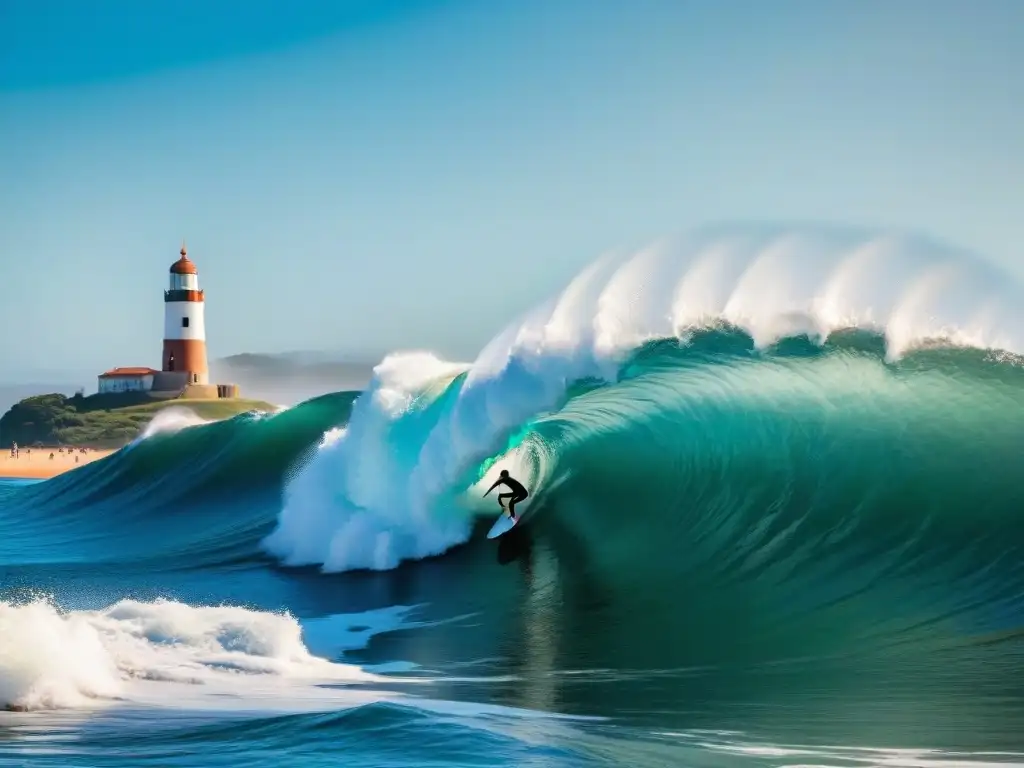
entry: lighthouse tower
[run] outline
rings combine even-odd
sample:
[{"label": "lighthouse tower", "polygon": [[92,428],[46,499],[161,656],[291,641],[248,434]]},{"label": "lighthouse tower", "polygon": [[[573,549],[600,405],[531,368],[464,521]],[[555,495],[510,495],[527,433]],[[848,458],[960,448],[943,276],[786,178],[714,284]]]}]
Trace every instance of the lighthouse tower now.
[{"label": "lighthouse tower", "polygon": [[204,315],[204,293],[199,287],[198,274],[195,264],[188,258],[186,249],[183,243],[180,253],[180,258],[171,265],[169,287],[165,292],[165,325],[162,361],[162,371],[184,375],[185,383],[207,385],[209,381]]}]

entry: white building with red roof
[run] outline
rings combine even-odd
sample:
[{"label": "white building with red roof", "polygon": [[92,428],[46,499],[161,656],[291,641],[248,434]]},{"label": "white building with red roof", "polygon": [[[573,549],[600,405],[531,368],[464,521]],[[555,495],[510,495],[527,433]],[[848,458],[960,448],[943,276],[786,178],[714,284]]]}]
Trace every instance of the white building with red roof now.
[{"label": "white building with red roof", "polygon": [[98,378],[98,390],[100,394],[109,393],[146,392],[152,389],[154,376],[159,372],[154,369],[146,367],[117,367],[100,374]]}]

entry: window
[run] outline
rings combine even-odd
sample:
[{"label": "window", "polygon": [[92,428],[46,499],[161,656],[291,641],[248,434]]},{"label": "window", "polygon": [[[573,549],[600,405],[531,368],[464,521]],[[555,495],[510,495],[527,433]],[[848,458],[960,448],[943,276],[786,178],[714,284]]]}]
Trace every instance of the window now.
[{"label": "window", "polygon": [[184,328],[188,328],[189,326],[189,322],[190,318],[188,317],[183,317],[182,320],[182,327]]}]

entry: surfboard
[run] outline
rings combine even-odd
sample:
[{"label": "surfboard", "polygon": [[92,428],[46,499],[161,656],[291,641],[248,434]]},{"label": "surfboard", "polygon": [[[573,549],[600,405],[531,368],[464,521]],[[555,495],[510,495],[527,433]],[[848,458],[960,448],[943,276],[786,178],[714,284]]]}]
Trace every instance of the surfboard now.
[{"label": "surfboard", "polygon": [[507,513],[503,511],[488,533],[487,538],[492,539],[496,538],[512,529],[522,518],[522,513],[518,514],[515,522],[510,518]]}]

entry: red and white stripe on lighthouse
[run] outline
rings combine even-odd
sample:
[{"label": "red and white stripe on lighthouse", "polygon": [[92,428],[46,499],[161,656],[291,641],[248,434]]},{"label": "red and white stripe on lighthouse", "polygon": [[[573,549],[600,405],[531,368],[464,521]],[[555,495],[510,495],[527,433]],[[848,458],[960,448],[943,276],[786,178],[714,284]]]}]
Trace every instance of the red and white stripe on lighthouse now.
[{"label": "red and white stripe on lighthouse", "polygon": [[166,372],[185,373],[189,384],[208,384],[209,378],[204,316],[204,293],[199,287],[198,274],[195,264],[189,259],[183,243],[180,253],[180,258],[171,265],[169,289],[165,291],[165,328],[163,346],[162,370]]}]

